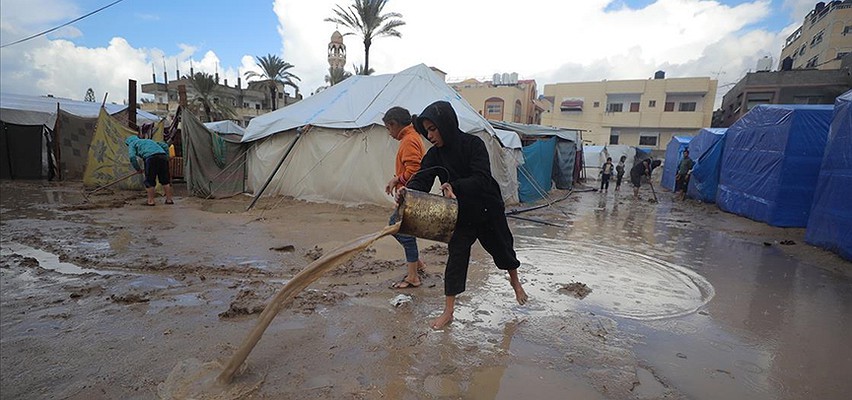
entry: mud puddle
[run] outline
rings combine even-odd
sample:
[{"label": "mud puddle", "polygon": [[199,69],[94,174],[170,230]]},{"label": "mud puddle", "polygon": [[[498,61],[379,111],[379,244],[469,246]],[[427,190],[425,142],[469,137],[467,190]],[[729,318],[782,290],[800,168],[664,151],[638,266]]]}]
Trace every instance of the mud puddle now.
[{"label": "mud puddle", "polygon": [[16,254],[25,257],[29,257],[37,260],[39,267],[49,270],[68,275],[80,275],[90,273],[101,275],[107,274],[106,272],[94,269],[84,268],[78,266],[74,264],[60,261],[57,255],[22,244],[16,242],[4,241],[0,247],[0,256],[7,257]]},{"label": "mud puddle", "polygon": [[[684,315],[694,312],[713,298],[715,291],[712,285],[702,276],[687,268],[636,252],[585,242],[552,240],[529,237],[519,237],[521,246],[518,250],[518,256],[524,266],[525,276],[534,281],[529,291],[545,294],[555,307],[570,307],[583,308],[616,316],[642,320],[662,319]],[[576,300],[572,301],[555,301],[554,293],[569,291]]]}]

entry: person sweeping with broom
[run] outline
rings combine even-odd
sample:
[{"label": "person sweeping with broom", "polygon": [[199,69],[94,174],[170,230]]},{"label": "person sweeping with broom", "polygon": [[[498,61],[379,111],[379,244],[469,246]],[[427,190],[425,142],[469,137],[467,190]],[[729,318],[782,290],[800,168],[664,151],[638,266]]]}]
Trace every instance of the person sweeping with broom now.
[{"label": "person sweeping with broom", "polygon": [[453,320],[456,296],[465,291],[466,281],[472,244],[478,239],[484,249],[492,256],[497,268],[508,271],[510,284],[520,305],[525,304],[528,298],[518,277],[518,268],[520,264],[513,247],[513,237],[506,220],[504,204],[499,186],[491,173],[489,158],[484,142],[476,136],[467,134],[460,130],[457,116],[450,103],[443,101],[437,101],[426,107],[414,123],[415,129],[433,144],[421,161],[421,170],[405,185],[409,189],[428,192],[437,176],[442,184],[441,189],[444,196],[458,199],[458,217],[453,234],[448,244],[448,256],[444,277],[445,307],[443,313],[431,322],[432,329],[441,329]]}]

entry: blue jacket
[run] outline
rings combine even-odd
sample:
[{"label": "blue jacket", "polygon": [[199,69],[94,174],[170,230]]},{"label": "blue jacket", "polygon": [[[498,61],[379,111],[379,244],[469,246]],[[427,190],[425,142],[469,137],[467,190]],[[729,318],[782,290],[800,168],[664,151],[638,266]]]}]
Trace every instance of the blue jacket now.
[{"label": "blue jacket", "polygon": [[164,154],[168,157],[168,144],[162,142],[158,142],[148,139],[141,139],[135,136],[130,136],[125,141],[128,147],[129,156],[131,163],[136,170],[141,170],[137,160],[137,156],[145,159],[157,154]]}]

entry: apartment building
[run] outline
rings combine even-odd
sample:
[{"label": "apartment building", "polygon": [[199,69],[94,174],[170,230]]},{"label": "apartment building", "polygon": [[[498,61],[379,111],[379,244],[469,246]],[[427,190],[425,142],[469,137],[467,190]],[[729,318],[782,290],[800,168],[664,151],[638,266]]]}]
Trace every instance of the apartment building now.
[{"label": "apartment building", "polygon": [[846,55],[852,53],[852,0],[819,2],[805,17],[801,26],[786,39],[780,58],[779,69],[783,70],[796,69],[810,69],[833,70],[840,69],[842,58]]},{"label": "apartment building", "polygon": [[[714,113],[712,127],[729,127],[754,107],[760,104],[834,104],[836,98],[847,91],[852,90],[852,77],[849,66],[841,66],[841,69],[831,70],[806,69],[773,71],[761,71],[749,73],[738,82],[723,96],[721,108]],[[852,54],[843,57],[847,63],[852,63]]]},{"label": "apartment building", "polygon": [[[238,77],[236,85],[230,87],[226,78],[222,84],[217,84],[214,94],[213,102],[223,102],[228,105],[234,110],[238,118],[234,121],[245,127],[253,117],[272,111],[271,91],[260,82],[249,82],[246,88],[242,88],[242,80]],[[147,83],[142,85],[142,93],[154,95],[154,102],[142,103],[141,108],[146,111],[153,113],[161,117],[172,116],[179,105],[178,88],[181,84],[186,87],[187,99],[190,101],[197,94],[190,79],[183,77],[181,79],[173,80],[167,83]],[[298,101],[301,97],[295,98],[284,92],[283,86],[278,84],[276,108],[280,108]]]},{"label": "apartment building", "polygon": [[548,84],[544,86],[544,96],[553,106],[543,112],[541,124],[545,125],[583,130],[583,140],[585,144],[603,145],[610,144],[623,144],[654,150],[663,150],[673,136],[691,136],[697,134],[700,129],[711,125],[717,86],[717,81],[707,77],[685,78],[665,78],[664,72],[658,71],[653,79],[637,80],[606,80],[598,82],[583,82]]},{"label": "apartment building", "polygon": [[476,79],[469,79],[459,82],[447,83],[452,87],[485,118],[491,120],[532,124],[538,124],[542,121],[540,117],[543,110],[536,102],[537,90],[535,80],[517,80],[517,74],[495,74],[491,81],[480,81]]}]

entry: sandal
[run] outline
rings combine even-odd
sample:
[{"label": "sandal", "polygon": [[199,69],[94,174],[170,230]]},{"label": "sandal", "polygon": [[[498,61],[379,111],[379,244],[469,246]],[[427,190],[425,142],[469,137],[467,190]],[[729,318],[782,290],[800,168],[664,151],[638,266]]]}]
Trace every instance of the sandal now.
[{"label": "sandal", "polygon": [[402,280],[396,283],[391,286],[392,289],[406,289],[417,288],[421,286],[422,282],[418,284],[415,285],[415,284],[408,281],[404,278]]},{"label": "sandal", "polygon": [[167,200],[163,203],[169,205],[175,204],[174,203],[174,201],[170,200]]}]

